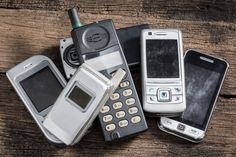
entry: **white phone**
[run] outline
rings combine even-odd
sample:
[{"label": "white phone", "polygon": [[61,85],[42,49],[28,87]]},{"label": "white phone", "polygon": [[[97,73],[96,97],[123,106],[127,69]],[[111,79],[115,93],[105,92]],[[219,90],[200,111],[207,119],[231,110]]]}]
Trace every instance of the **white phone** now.
[{"label": "white phone", "polygon": [[185,98],[185,82],[183,60],[182,35],[180,30],[173,29],[146,29],[142,31],[141,42],[142,83],[142,91],[143,105],[144,111],[154,116],[156,115],[175,116],[180,114],[184,111],[186,107]]},{"label": "white phone", "polygon": [[52,109],[48,114],[43,124],[45,127],[47,129],[53,134],[67,145],[73,145],[77,143],[83,136],[96,117],[98,116],[100,110],[103,106],[119,85],[126,73],[123,69],[118,69],[114,76],[113,76],[111,80],[107,78],[99,72],[95,70],[85,63],[83,63],[78,69],[66,86],[56,101]]},{"label": "white phone", "polygon": [[31,57],[7,71],[6,75],[26,107],[37,124],[47,139],[53,143],[62,144],[62,141],[57,138],[49,132],[44,128],[42,123],[45,117],[51,109],[54,103],[66,84],[65,80],[59,71],[54,64],[48,57],[40,55],[35,56]]},{"label": "white phone", "polygon": [[188,50],[185,56],[184,62],[185,66],[186,80],[186,99],[187,107],[181,116],[169,118],[165,117],[160,118],[159,128],[164,131],[177,136],[196,143],[202,141],[205,135],[210,119],[215,107],[217,99],[225,77],[229,64],[224,60],[211,56],[198,52],[194,50]]}]

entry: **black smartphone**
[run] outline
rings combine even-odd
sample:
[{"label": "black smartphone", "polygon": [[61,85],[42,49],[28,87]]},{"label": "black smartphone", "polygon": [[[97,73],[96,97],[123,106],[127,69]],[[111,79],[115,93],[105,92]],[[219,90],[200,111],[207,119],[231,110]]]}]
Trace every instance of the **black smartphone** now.
[{"label": "black smartphone", "polygon": [[175,135],[193,142],[200,142],[204,138],[208,125],[216,104],[218,96],[224,80],[229,64],[225,60],[211,56],[198,52],[194,50],[187,50],[184,60],[185,70],[186,92],[186,102],[187,108],[180,117],[170,118],[162,117],[160,118],[159,127],[160,129],[169,133]]}]

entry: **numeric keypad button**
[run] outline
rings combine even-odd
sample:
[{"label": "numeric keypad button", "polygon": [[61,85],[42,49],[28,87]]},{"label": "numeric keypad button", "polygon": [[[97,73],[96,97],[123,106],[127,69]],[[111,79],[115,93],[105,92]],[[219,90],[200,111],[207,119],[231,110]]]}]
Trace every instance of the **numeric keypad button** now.
[{"label": "numeric keypad button", "polygon": [[132,90],[131,89],[127,89],[123,91],[123,96],[128,96],[132,95]]},{"label": "numeric keypad button", "polygon": [[112,115],[107,115],[103,117],[103,121],[106,122],[112,121],[113,118]]},{"label": "numeric keypad button", "polygon": [[117,102],[113,104],[113,108],[116,109],[120,109],[122,107],[122,103],[121,102]]},{"label": "numeric keypad button", "polygon": [[135,104],[135,99],[134,98],[130,98],[125,101],[126,105],[131,105]]},{"label": "numeric keypad button", "polygon": [[110,109],[109,106],[103,106],[100,110],[101,113],[105,113],[109,112]]},{"label": "numeric keypad button", "polygon": [[138,112],[138,108],[136,107],[131,107],[133,108],[129,108],[128,111],[129,114],[134,114]]},{"label": "numeric keypad button", "polygon": [[130,82],[129,84],[129,81],[125,81],[120,83],[120,87],[123,88],[129,86]]},{"label": "numeric keypad button", "polygon": [[132,123],[137,123],[141,121],[141,120],[140,116],[134,116],[136,117],[132,117],[131,120]]},{"label": "numeric keypad button", "polygon": [[119,99],[120,95],[117,93],[113,93],[110,97],[111,100],[115,100]]},{"label": "numeric keypad button", "polygon": [[106,125],[106,129],[107,131],[111,131],[115,130],[116,127],[115,124],[108,124],[110,125]]},{"label": "numeric keypad button", "polygon": [[123,121],[119,121],[118,124],[120,127],[124,127],[128,125],[128,121],[126,120],[121,120]]},{"label": "numeric keypad button", "polygon": [[125,117],[125,112],[124,111],[120,111],[116,113],[116,117],[118,118],[122,118]]}]

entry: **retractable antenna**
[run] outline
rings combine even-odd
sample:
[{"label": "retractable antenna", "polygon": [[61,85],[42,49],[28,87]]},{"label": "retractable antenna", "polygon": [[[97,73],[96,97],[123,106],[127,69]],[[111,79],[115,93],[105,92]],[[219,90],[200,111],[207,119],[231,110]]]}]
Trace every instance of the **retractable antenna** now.
[{"label": "retractable antenna", "polygon": [[[70,9],[69,8],[68,13],[71,23],[73,29],[71,33],[72,35],[73,33],[74,28],[75,29],[77,29],[82,26],[82,22],[81,24],[78,14],[78,8],[76,7],[74,7]],[[85,62],[83,57],[81,53],[79,52],[78,51],[76,47],[76,44],[75,47],[77,51],[79,59],[80,64],[83,64]],[[73,39],[73,34],[72,36]]]}]

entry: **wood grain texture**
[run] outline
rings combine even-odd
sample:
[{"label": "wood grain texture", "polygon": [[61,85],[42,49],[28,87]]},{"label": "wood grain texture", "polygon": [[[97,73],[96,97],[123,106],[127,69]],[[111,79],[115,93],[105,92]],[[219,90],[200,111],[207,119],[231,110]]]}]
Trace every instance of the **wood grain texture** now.
[{"label": "wood grain texture", "polygon": [[[46,0],[37,0],[33,1],[23,0],[0,0],[0,93],[0,156],[101,156],[212,156],[236,156],[236,89],[236,0],[217,1],[211,0],[196,0],[190,1],[186,0],[176,1],[172,0],[168,1],[160,0],[122,0],[118,1],[104,0],[93,1],[81,0],[54,0],[50,1]],[[66,10],[73,5],[79,6],[80,15],[82,23],[90,23],[94,21],[110,18],[114,20],[115,26],[118,28],[130,26],[137,24],[148,23],[154,28],[177,28],[182,30],[183,35],[184,51],[190,48],[199,50],[203,52],[225,58],[230,64],[230,68],[219,99],[216,109],[209,127],[205,141],[199,144],[193,144],[165,133],[159,130],[156,125],[157,119],[153,118],[146,118],[150,129],[136,137],[116,143],[104,143],[99,126],[96,121],[91,132],[80,143],[72,147],[61,148],[47,142],[7,79],[4,73],[10,68],[35,54],[43,54],[49,56],[63,72],[60,60],[58,46],[59,39],[69,36],[71,28]],[[140,92],[140,83],[139,74],[135,74],[135,81]]]},{"label": "wood grain texture", "polygon": [[146,13],[152,16],[165,18],[166,19],[174,19],[183,20],[183,19],[200,21],[204,20],[211,21],[224,21],[231,22],[235,21],[236,13],[236,4],[235,0],[226,0],[222,1],[208,0],[191,0],[193,1],[185,0],[179,0],[181,1],[171,0],[167,1],[163,0],[121,0],[117,1],[107,0],[52,0],[37,0],[33,1],[25,0],[0,0],[0,7],[5,8],[23,9],[42,10],[55,10],[57,11],[66,10],[72,6],[78,6],[80,13],[88,13],[104,15],[108,15],[138,16]]}]

